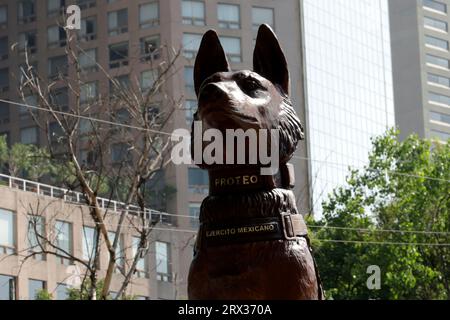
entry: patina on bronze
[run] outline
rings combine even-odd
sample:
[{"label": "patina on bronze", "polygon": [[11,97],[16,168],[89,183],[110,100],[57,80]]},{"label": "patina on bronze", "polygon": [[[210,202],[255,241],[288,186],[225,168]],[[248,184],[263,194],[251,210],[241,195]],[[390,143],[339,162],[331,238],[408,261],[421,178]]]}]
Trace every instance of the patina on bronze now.
[{"label": "patina on bronze", "polygon": [[[231,72],[226,56],[215,31],[210,30],[203,37],[194,67],[195,88],[199,103],[193,120],[202,121],[203,128],[214,128],[223,132],[227,129],[279,129],[279,171],[273,176],[260,175],[260,164],[245,165],[198,164],[201,168],[208,170],[210,179],[210,194],[202,203],[200,215],[200,228],[188,280],[189,299],[248,299],[252,300],[269,299],[322,299],[322,291],[305,224],[296,207],[294,194],[291,190],[294,183],[293,167],[288,163],[296,148],[298,141],[304,138],[303,129],[289,98],[289,76],[286,59],[275,35],[269,26],[263,24],[258,32],[254,54],[254,71],[247,70]],[[203,143],[204,149],[208,143]]]}]

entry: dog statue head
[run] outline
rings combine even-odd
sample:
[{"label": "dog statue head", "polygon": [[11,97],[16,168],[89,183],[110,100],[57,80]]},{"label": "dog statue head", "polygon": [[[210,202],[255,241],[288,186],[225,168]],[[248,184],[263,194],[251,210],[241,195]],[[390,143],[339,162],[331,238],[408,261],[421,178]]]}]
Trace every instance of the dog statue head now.
[{"label": "dog statue head", "polygon": [[[253,59],[253,70],[231,71],[227,58],[217,34],[214,30],[210,30],[204,34],[195,62],[194,73],[195,90],[198,98],[198,108],[194,116],[194,121],[201,121],[203,132],[208,129],[216,129],[224,133],[226,129],[253,129],[257,131],[263,129],[279,129],[279,163],[286,163],[291,157],[296,148],[298,141],[304,138],[303,128],[295,112],[289,97],[290,82],[287,61],[276,36],[268,25],[261,25],[257,36]],[[200,165],[204,168],[211,169],[205,165]]]}]

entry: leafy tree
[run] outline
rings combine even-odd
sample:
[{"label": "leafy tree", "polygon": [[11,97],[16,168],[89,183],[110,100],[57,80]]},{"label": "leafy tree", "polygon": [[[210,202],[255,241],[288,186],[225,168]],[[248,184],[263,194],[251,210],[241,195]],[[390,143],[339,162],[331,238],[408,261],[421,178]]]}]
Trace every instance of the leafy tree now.
[{"label": "leafy tree", "polygon": [[[351,170],[347,180],[347,185],[337,188],[323,204],[323,216],[320,221],[315,222],[313,239],[316,249],[316,256],[327,297],[334,299],[450,299],[450,245],[450,221],[450,144],[421,139],[413,135],[403,141],[398,141],[398,132],[391,130],[384,135],[374,139],[368,165],[360,170]],[[368,290],[366,283],[369,276],[366,269],[371,265],[378,265],[381,270],[381,288],[377,290]]]},{"label": "leafy tree", "polygon": [[47,289],[42,289],[37,292],[35,298],[37,300],[53,300],[53,295],[50,293],[49,293]]}]

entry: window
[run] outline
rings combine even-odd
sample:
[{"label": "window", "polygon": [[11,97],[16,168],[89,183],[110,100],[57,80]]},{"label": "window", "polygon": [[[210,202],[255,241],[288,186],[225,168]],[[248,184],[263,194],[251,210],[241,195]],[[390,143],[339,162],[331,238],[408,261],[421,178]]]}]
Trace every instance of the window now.
[{"label": "window", "polygon": [[16,281],[15,277],[4,275],[0,275],[0,300],[15,300],[16,298]]},{"label": "window", "polygon": [[186,100],[185,103],[185,111],[186,123],[188,127],[191,127],[192,123],[194,119],[194,114],[197,108],[197,100]]},{"label": "window", "polygon": [[141,90],[145,91],[151,89],[154,85],[154,84],[158,77],[158,71],[155,69],[151,69],[153,70],[147,70],[142,72],[141,75],[140,83],[141,87]]},{"label": "window", "polygon": [[73,255],[73,240],[72,233],[73,235],[72,227],[71,223],[62,221],[56,221],[55,226],[55,244],[58,248],[56,252],[60,255],[59,257],[61,264],[67,265],[71,263],[70,256],[67,255]]},{"label": "window", "polygon": [[218,23],[220,28],[233,29],[240,29],[240,10],[239,5],[225,4],[218,4]]},{"label": "window", "polygon": [[54,108],[57,109],[62,110],[66,110],[68,107],[69,100],[68,93],[68,88],[66,87],[62,87],[64,88],[60,88],[52,90],[50,96],[50,100],[53,105]]},{"label": "window", "polygon": [[183,39],[182,43],[183,47],[183,54],[186,58],[191,59],[195,58],[201,42],[202,36],[198,34],[192,34],[186,33],[184,34],[183,35]]},{"label": "window", "polygon": [[96,81],[92,81],[94,82],[89,82],[84,84],[80,86],[80,103],[90,103],[97,98],[98,94],[98,82]]},{"label": "window", "polygon": [[128,110],[126,109],[119,109],[115,114],[115,119],[118,123],[123,124],[130,124],[131,120],[131,116]]},{"label": "window", "polygon": [[[120,272],[119,268],[120,269],[123,269],[125,265],[126,257],[125,259],[124,245],[123,236],[121,235],[117,245],[115,255],[116,253],[116,272]],[[116,233],[114,232],[108,231],[109,240],[113,243],[115,239]]]},{"label": "window", "polygon": [[5,5],[1,6],[0,7],[0,29],[2,29],[7,28],[8,20],[8,7]]},{"label": "window", "polygon": [[78,35],[81,41],[91,41],[96,39],[97,37],[97,24],[96,17],[90,17],[81,20],[81,31],[80,29]]},{"label": "window", "polygon": [[5,140],[8,147],[11,147],[11,142],[10,133],[7,131],[2,131],[4,132],[0,132],[0,138],[4,137]]},{"label": "window", "polygon": [[58,144],[64,142],[62,141],[64,138],[64,132],[61,126],[58,122],[53,122],[49,124],[49,138],[52,143]]},{"label": "window", "polygon": [[80,157],[82,166],[87,167],[93,166],[97,160],[97,156],[95,152],[91,150],[81,150],[80,153]]},{"label": "window", "polygon": [[222,44],[229,61],[234,62],[241,62],[241,42],[240,38],[230,37],[225,37],[221,36],[220,40]]},{"label": "window", "polygon": [[48,59],[48,76],[51,78],[55,78],[61,76],[66,76],[68,72],[68,62],[67,57],[68,56],[64,55],[63,56],[59,56],[53,57]]},{"label": "window", "polygon": [[[79,126],[79,131],[80,135],[89,135],[93,130],[94,129],[93,124],[93,120],[84,119],[80,119]],[[95,118],[97,116],[90,115],[90,116]]]},{"label": "window", "polygon": [[46,286],[45,281],[30,279],[29,278],[28,285],[28,294],[29,300],[36,300],[37,296],[38,293],[46,288]]},{"label": "window", "polygon": [[447,50],[449,49],[449,42],[445,40],[431,36],[427,35],[425,37],[425,41],[427,45],[435,47],[440,49]]},{"label": "window", "polygon": [[[31,118],[31,113],[34,113],[32,109],[29,108],[24,106],[20,106],[19,109],[19,119],[23,121],[27,120]],[[37,106],[37,97],[34,95],[29,95],[24,97],[23,102],[28,105],[33,106]]]},{"label": "window", "polygon": [[199,219],[201,203],[189,203],[189,209],[190,223],[192,228],[197,229],[199,226]]},{"label": "window", "polygon": [[67,300],[69,296],[68,286],[65,284],[59,283],[57,284],[56,293],[56,300]]},{"label": "window", "polygon": [[443,86],[449,88],[450,88],[450,78],[448,77],[438,75],[429,73],[428,76],[428,82],[432,84]]},{"label": "window", "polygon": [[438,94],[433,92],[430,92],[429,94],[429,98],[430,102],[438,103],[439,104],[443,104],[447,106],[450,106],[450,97],[445,95]]},{"label": "window", "polygon": [[450,115],[441,113],[440,112],[430,111],[430,119],[431,121],[440,122],[441,124],[448,125],[450,126]]},{"label": "window", "polygon": [[185,67],[184,69],[184,73],[185,89],[187,94],[191,95],[195,95],[195,87],[193,73],[193,67]]},{"label": "window", "polygon": [[424,24],[425,26],[430,28],[435,29],[446,32],[448,31],[448,23],[441,20],[429,17],[424,17]]},{"label": "window", "polygon": [[150,2],[152,3],[143,4],[139,6],[139,14],[140,28],[142,29],[146,29],[159,25],[159,6],[158,2]]},{"label": "window", "polygon": [[3,37],[1,38],[0,39],[0,61],[8,59],[9,46],[8,45],[8,37]]},{"label": "window", "polygon": [[79,57],[79,66],[82,71],[88,73],[92,72],[96,72],[98,70],[97,59],[97,49],[93,48],[94,49],[88,49],[82,52],[80,52]]},{"label": "window", "polygon": [[64,12],[64,9],[66,5],[66,1],[64,0],[47,0],[47,15],[50,16],[57,16]]},{"label": "window", "polygon": [[0,69],[0,93],[5,92],[9,90],[9,69],[7,68],[3,68],[5,69]]},{"label": "window", "polygon": [[160,37],[159,35],[156,35],[147,37],[140,39],[140,44],[142,61],[149,61],[158,59],[160,56],[159,52],[160,46]]},{"label": "window", "polygon": [[124,143],[119,143],[111,145],[111,159],[113,163],[120,163],[125,161],[129,161],[131,158],[131,154],[130,154],[128,145]]},{"label": "window", "polygon": [[11,211],[3,209],[0,209],[0,254],[15,254],[15,238],[14,213]]},{"label": "window", "polygon": [[168,243],[156,241],[155,243],[156,255],[156,262],[157,280],[167,282],[171,282],[170,261],[170,246]]},{"label": "window", "polygon": [[0,124],[6,124],[10,122],[10,109],[9,104],[8,104],[4,102],[0,102]]},{"label": "window", "polygon": [[183,0],[182,3],[182,18],[183,24],[201,26],[205,26],[205,6],[203,1],[199,1]]},{"label": "window", "polygon": [[47,29],[48,48],[52,48],[63,47],[66,45],[66,37],[67,37],[66,33],[64,29],[58,26],[52,26]]},{"label": "window", "polygon": [[30,128],[25,128],[20,130],[20,139],[21,143],[26,144],[38,144],[38,128],[36,127],[28,127]]},{"label": "window", "polygon": [[450,69],[450,61],[447,59],[432,55],[428,54],[426,56],[426,62],[431,65],[444,68],[446,69]]},{"label": "window", "polygon": [[30,23],[36,20],[36,15],[35,0],[22,0],[18,2],[18,22],[19,24],[23,24]]},{"label": "window", "polygon": [[128,42],[124,42],[122,43],[114,44],[109,46],[109,54],[110,68],[117,68],[123,66],[127,66],[128,64]]},{"label": "window", "polygon": [[114,78],[114,82],[112,81],[110,81],[110,93],[113,94],[116,90],[118,85],[119,89],[126,90],[130,88],[130,79],[128,74],[126,74],[124,75],[118,76]]},{"label": "window", "polygon": [[189,190],[191,193],[202,194],[208,194],[209,188],[209,180],[207,171],[197,168],[188,168],[188,178]]},{"label": "window", "polygon": [[257,31],[260,25],[263,24],[267,24],[273,28],[274,29],[275,29],[274,16],[274,10],[273,8],[269,8],[253,7],[252,10],[252,27],[254,31]]},{"label": "window", "polygon": [[30,32],[24,32],[19,34],[18,39],[18,45],[19,53],[23,54],[26,50],[28,53],[33,54],[37,52],[37,41],[36,34],[35,30]]},{"label": "window", "polygon": [[31,76],[32,74],[35,78],[36,77],[38,76],[37,69],[37,63],[36,61],[29,64],[31,65],[29,66],[24,63],[19,65],[19,66],[18,70],[16,79],[17,78],[19,85],[24,83],[27,79],[27,76]]},{"label": "window", "polygon": [[43,216],[29,215],[28,218],[28,230],[27,234],[28,242],[29,249],[27,250],[31,253],[38,253],[32,257],[36,260],[41,261],[45,259],[45,255],[37,252],[42,252],[39,243],[41,243],[38,236],[40,235],[45,237],[45,220]]},{"label": "window", "polygon": [[96,0],[78,0],[77,3],[81,10],[86,10],[84,9],[92,8],[96,6]]},{"label": "window", "polygon": [[434,10],[442,13],[446,13],[447,12],[447,8],[446,4],[443,3],[438,1],[432,0],[423,0],[423,6],[426,8]]},{"label": "window", "polygon": [[443,141],[446,141],[450,139],[450,133],[442,132],[444,131],[435,130],[431,130],[431,134],[432,138],[437,138]]},{"label": "window", "polygon": [[83,227],[82,242],[83,242],[82,249],[82,259],[86,261],[90,261],[95,258],[95,254],[97,237],[97,233],[95,228],[85,226]]},{"label": "window", "polygon": [[[145,255],[141,255],[141,256],[136,266],[136,273],[138,277],[148,277],[147,268],[147,262],[145,258]],[[136,257],[137,252],[139,247],[140,239],[139,237],[132,237],[132,250],[133,258]]]},{"label": "window", "polygon": [[126,9],[121,9],[121,10],[110,12],[108,14],[108,31],[110,36],[113,36],[128,32],[128,10]]}]

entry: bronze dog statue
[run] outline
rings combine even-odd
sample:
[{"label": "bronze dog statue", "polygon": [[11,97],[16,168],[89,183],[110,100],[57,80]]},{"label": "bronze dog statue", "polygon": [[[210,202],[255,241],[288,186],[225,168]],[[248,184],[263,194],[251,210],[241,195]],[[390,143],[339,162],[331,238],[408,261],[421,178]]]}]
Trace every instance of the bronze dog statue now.
[{"label": "bronze dog statue", "polygon": [[[279,169],[277,175],[260,175],[260,164],[225,165],[221,164],[198,164],[202,168],[208,170],[210,182],[210,194],[202,203],[200,214],[200,228],[188,280],[188,294],[190,299],[220,299],[259,300],[284,299],[288,300],[307,299],[322,299],[322,291],[317,269],[313,258],[305,224],[296,207],[294,195],[291,190],[294,180],[292,167],[288,162],[292,156],[299,140],[303,139],[303,128],[289,99],[289,75],[286,59],[275,35],[269,26],[263,24],[259,29],[254,52],[254,71],[243,71],[231,72],[226,56],[215,31],[209,30],[203,37],[195,63],[194,72],[195,89],[198,97],[198,109],[194,116],[194,121],[201,121],[203,129],[213,128],[223,132],[227,129],[279,129]],[[208,144],[202,143],[204,149]]]}]

